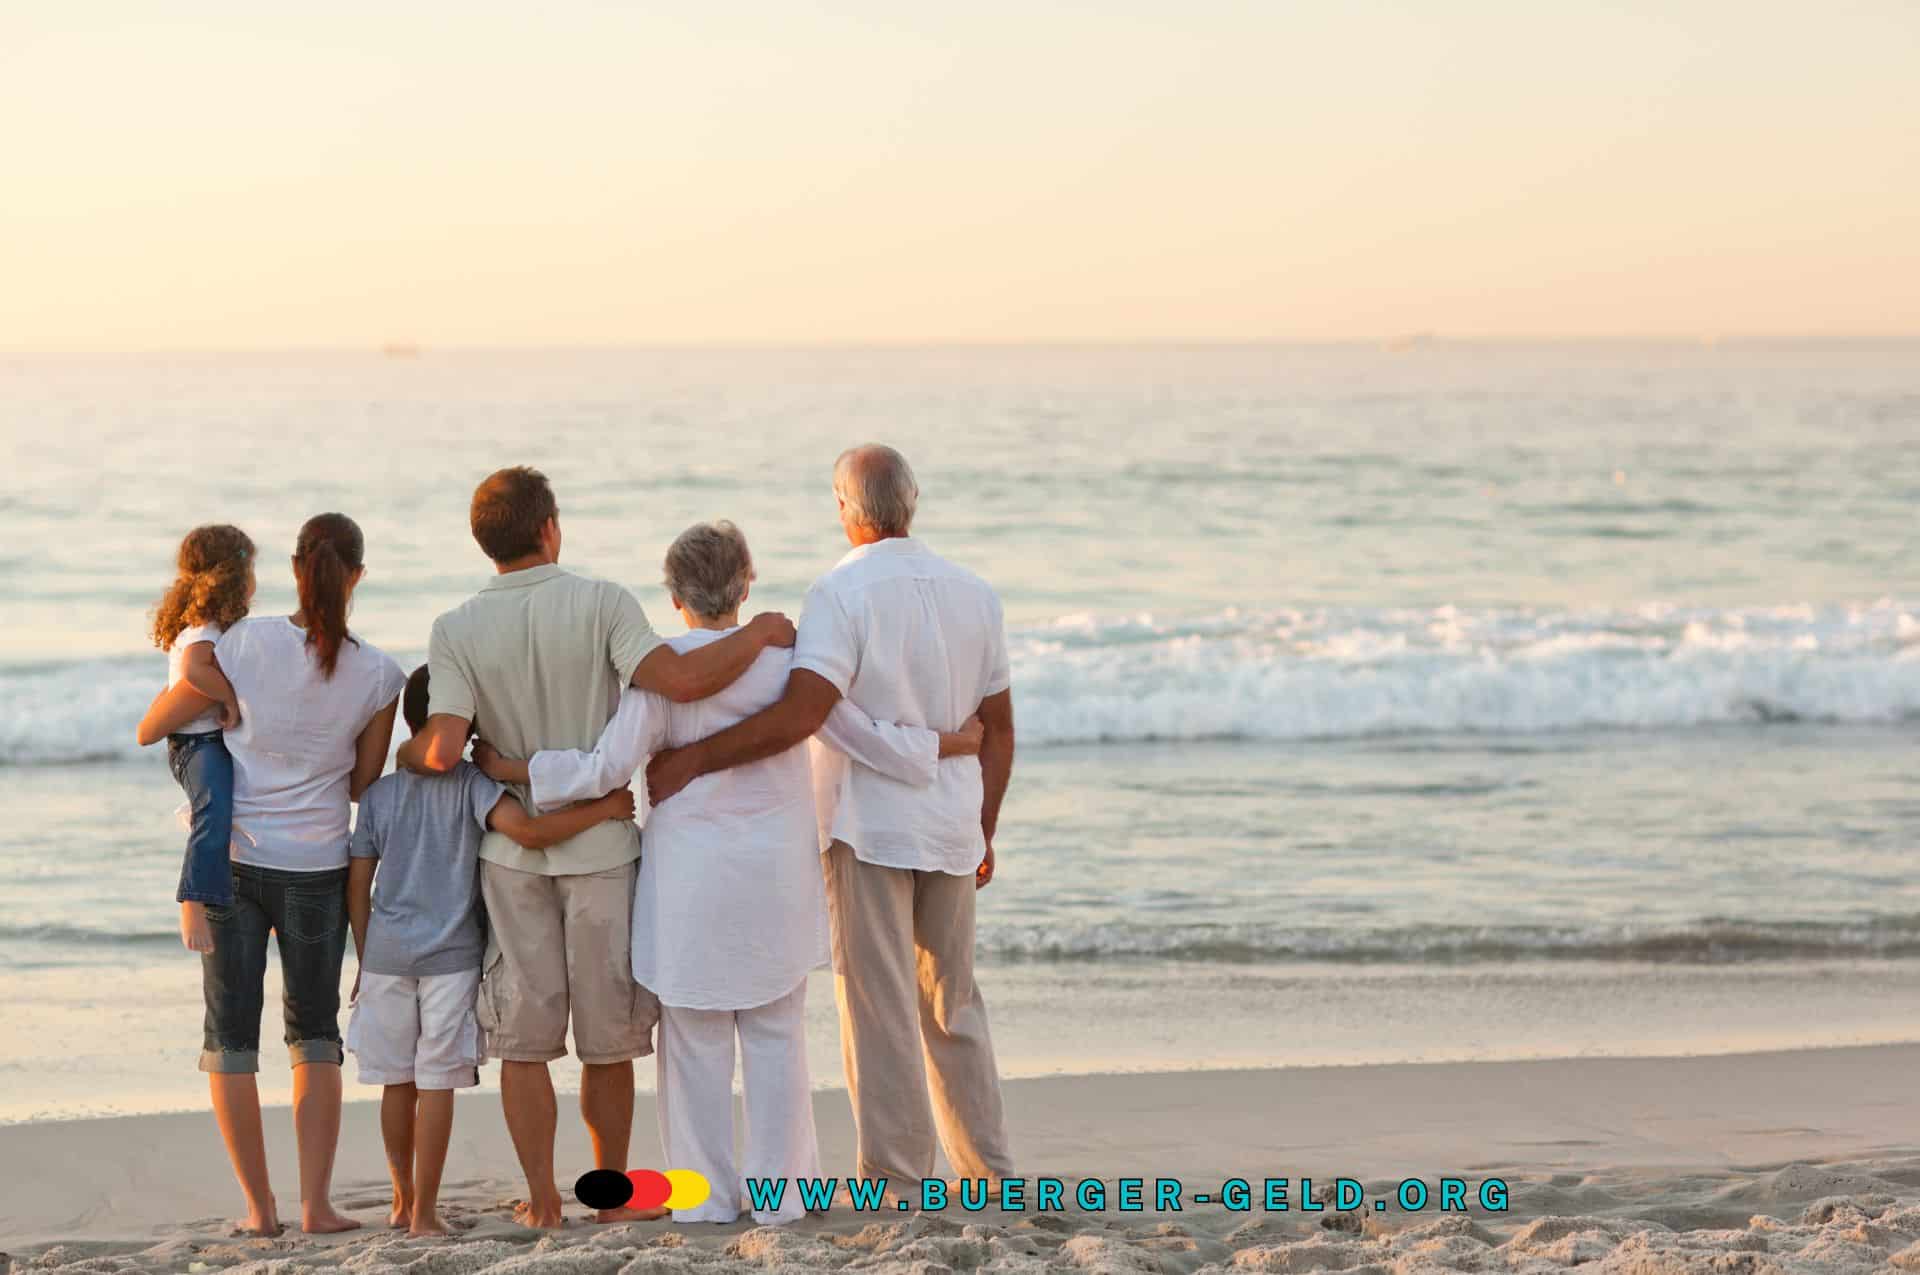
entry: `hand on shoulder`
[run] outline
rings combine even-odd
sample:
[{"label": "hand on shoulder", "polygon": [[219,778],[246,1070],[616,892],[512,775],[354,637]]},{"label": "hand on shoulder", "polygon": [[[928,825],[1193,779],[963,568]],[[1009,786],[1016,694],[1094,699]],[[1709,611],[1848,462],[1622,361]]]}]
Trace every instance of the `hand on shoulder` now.
[{"label": "hand on shoulder", "polygon": [[754,617],[747,627],[769,647],[793,648],[797,639],[797,632],[794,623],[782,612],[762,612]]}]

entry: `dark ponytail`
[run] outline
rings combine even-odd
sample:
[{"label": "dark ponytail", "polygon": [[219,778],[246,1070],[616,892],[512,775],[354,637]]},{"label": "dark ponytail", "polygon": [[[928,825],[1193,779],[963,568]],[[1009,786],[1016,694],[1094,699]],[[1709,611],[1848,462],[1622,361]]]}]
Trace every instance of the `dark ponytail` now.
[{"label": "dark ponytail", "polygon": [[363,565],[364,539],[358,524],[344,514],[328,513],[310,518],[301,528],[294,552],[294,567],[299,605],[306,619],[307,642],[314,647],[323,676],[332,677],[343,642],[354,640],[346,629],[350,578]]}]

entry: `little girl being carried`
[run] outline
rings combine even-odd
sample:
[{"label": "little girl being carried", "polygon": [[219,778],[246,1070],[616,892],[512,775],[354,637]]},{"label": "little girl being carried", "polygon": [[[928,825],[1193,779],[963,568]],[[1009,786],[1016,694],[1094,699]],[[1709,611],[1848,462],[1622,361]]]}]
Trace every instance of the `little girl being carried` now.
[{"label": "little girl being carried", "polygon": [[234,768],[221,729],[238,723],[239,709],[234,692],[214,658],[214,644],[227,628],[246,616],[255,589],[254,544],[244,532],[228,524],[196,527],[182,540],[177,557],[178,574],[155,608],[152,634],[155,644],[168,652],[168,687],[154,699],[135,733],[142,747],[167,739],[170,770],[188,797],[190,829],[177,898],[181,905],[181,932],[186,948],[201,953],[212,951],[212,936],[205,905],[231,906],[233,899],[230,847]]}]

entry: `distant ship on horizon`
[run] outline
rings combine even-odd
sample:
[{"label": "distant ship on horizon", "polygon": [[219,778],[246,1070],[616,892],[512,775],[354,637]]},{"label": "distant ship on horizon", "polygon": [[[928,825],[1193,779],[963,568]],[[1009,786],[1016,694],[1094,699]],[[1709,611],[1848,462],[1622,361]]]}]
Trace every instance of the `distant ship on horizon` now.
[{"label": "distant ship on horizon", "polygon": [[1419,331],[1398,336],[1382,342],[1382,347],[1388,351],[1401,352],[1431,346],[1438,342],[1438,335],[1431,331]]},{"label": "distant ship on horizon", "polygon": [[385,357],[394,358],[408,358],[419,357],[423,351],[419,345],[408,342],[390,342],[381,346],[381,352]]}]

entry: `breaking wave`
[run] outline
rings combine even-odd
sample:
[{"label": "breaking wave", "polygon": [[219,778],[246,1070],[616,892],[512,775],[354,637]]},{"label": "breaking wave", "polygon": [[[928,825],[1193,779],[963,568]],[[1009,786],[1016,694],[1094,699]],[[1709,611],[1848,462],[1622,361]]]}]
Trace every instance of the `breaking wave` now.
[{"label": "breaking wave", "polygon": [[[1890,723],[1920,716],[1920,615],[1902,603],[1886,601],[1856,607],[1686,608],[1659,606],[1606,610],[1320,608],[1188,617],[1066,618],[1009,633],[1022,743],[1027,746],[1208,739],[1281,741],[1446,733],[1529,734],[1590,730],[1673,730],[1710,725],[1777,722]],[[163,678],[159,656],[0,669],[0,764],[24,765],[126,760],[138,755],[131,729]]]}]

